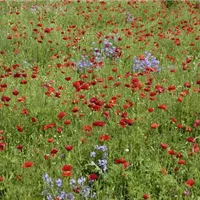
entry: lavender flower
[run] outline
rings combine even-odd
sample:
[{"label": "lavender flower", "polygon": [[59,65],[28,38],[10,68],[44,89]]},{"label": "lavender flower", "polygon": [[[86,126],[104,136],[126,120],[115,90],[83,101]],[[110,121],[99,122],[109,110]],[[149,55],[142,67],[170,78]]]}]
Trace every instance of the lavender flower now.
[{"label": "lavender flower", "polygon": [[62,180],[61,179],[57,179],[56,182],[56,184],[59,188],[62,187]]},{"label": "lavender flower", "polygon": [[61,191],[57,196],[57,198],[62,199],[66,199],[64,198],[68,195],[63,191]]},{"label": "lavender flower", "polygon": [[143,58],[137,59],[135,56],[133,59],[133,67],[132,65],[133,71],[137,72],[144,71],[151,71],[156,72],[160,71],[161,67],[159,66],[159,62],[156,58],[152,56],[150,52],[145,52]]},{"label": "lavender flower", "polygon": [[46,197],[47,200],[54,200],[55,198],[59,198],[61,200],[74,200],[74,196],[70,193],[67,193],[63,191],[61,191],[62,185],[62,180],[60,179],[58,179],[54,182],[56,182],[57,189],[57,191],[54,187],[52,180],[48,175],[49,174],[44,174],[43,176],[43,180],[44,180],[47,186],[42,193],[42,195]]},{"label": "lavender flower", "polygon": [[99,159],[98,162],[98,166],[104,171],[102,172],[106,172],[107,168],[107,160],[105,159],[101,159],[103,160]]},{"label": "lavender flower", "polygon": [[48,199],[46,200],[54,200],[54,199],[51,194],[47,194],[46,198]]},{"label": "lavender flower", "polygon": [[95,198],[96,194],[95,191],[92,195],[91,193],[91,199]]},{"label": "lavender flower", "polygon": [[106,39],[103,40],[103,45],[102,52],[106,57],[111,58],[116,58],[117,56],[117,48],[112,44],[114,43],[110,42]]},{"label": "lavender flower", "polygon": [[184,191],[183,195],[185,196],[189,196],[190,194],[190,190],[188,189],[185,191]]},{"label": "lavender flower", "polygon": [[92,64],[88,58],[88,56],[87,55],[83,55],[82,54],[81,59],[77,64],[79,68],[79,69],[88,68],[92,66]]},{"label": "lavender flower", "polygon": [[46,183],[48,185],[53,186],[53,184],[52,180],[48,175],[47,173],[43,175],[43,179]]},{"label": "lavender flower", "polygon": [[90,157],[96,157],[96,152],[90,152]]},{"label": "lavender flower", "polygon": [[134,18],[130,12],[127,12],[126,15],[126,21],[132,23],[130,22],[134,21]]},{"label": "lavender flower", "polygon": [[80,177],[79,179],[78,177],[78,184],[82,186],[84,185],[85,179],[84,177]]},{"label": "lavender flower", "polygon": [[80,191],[81,196],[85,198],[87,198],[90,194],[90,187],[88,186],[84,186]]},{"label": "lavender flower", "polygon": [[76,180],[74,179],[70,179],[70,186],[74,186],[76,184]]},{"label": "lavender flower", "polygon": [[74,194],[69,193],[67,194],[66,195],[66,199],[69,200],[74,200],[75,199],[73,195]]},{"label": "lavender flower", "polygon": [[97,150],[103,151],[103,152],[107,151],[107,147],[104,145],[100,146],[96,145],[95,148]]},{"label": "lavender flower", "polygon": [[98,162],[98,164],[100,167],[106,165],[107,164],[107,160],[105,159],[101,159],[103,160],[99,159]]}]

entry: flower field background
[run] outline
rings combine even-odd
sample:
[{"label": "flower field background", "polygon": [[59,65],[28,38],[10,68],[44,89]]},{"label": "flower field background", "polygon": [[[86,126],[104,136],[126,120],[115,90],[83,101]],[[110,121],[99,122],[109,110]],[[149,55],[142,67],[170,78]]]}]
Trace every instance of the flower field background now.
[{"label": "flower field background", "polygon": [[188,199],[200,199],[200,64],[200,34],[199,30],[200,24],[199,2],[195,1],[168,2],[164,1],[91,1],[34,1],[30,2],[0,1],[0,189],[0,199],[7,200],[39,200],[45,199],[52,200],[71,199],[130,200],[149,199],[153,200]]}]

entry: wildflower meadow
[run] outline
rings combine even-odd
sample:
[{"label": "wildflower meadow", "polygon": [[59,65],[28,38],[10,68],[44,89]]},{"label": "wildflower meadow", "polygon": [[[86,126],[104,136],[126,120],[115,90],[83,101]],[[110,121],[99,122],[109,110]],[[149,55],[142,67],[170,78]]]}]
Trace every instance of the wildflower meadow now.
[{"label": "wildflower meadow", "polygon": [[108,1],[96,0],[52,0],[48,1],[32,0],[17,1],[11,0],[0,0],[0,199],[5,200],[138,200],[146,199],[153,200],[200,200],[200,16],[199,1],[141,0]]}]

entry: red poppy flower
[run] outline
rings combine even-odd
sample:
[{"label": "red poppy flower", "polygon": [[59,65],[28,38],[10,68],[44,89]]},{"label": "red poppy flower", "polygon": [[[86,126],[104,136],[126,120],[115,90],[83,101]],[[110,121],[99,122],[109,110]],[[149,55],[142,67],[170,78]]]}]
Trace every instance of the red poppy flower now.
[{"label": "red poppy flower", "polygon": [[195,122],[193,126],[196,127],[200,125],[200,119],[196,119],[198,120],[195,120]]},{"label": "red poppy flower", "polygon": [[130,163],[128,162],[124,162],[123,165],[123,169],[127,169],[130,165]]},{"label": "red poppy flower", "polygon": [[184,125],[183,124],[179,124],[178,123],[177,128],[182,129],[184,128]]},{"label": "red poppy flower", "polygon": [[175,91],[176,90],[176,86],[175,85],[171,85],[168,87],[168,91]]},{"label": "red poppy flower", "polygon": [[73,146],[72,145],[69,145],[65,146],[65,148],[67,151],[71,151],[73,148]]},{"label": "red poppy flower", "polygon": [[59,113],[57,117],[61,120],[65,115],[66,117],[66,113],[62,111],[62,112]]},{"label": "red poppy flower", "polygon": [[20,97],[16,100],[19,102],[25,102],[26,98],[27,97],[23,96],[21,97]]},{"label": "red poppy flower", "polygon": [[51,28],[45,28],[44,31],[46,33],[50,33],[51,32]]},{"label": "red poppy flower", "polygon": [[191,143],[195,142],[195,138],[191,137],[188,137],[187,140],[189,142],[193,142]]},{"label": "red poppy flower", "polygon": [[192,87],[191,86],[190,82],[185,82],[184,85],[184,87],[188,88]]},{"label": "red poppy flower", "polygon": [[147,109],[149,113],[150,111],[150,113],[154,111],[154,108],[148,108],[149,109]]},{"label": "red poppy flower", "polygon": [[17,129],[19,132],[23,132],[23,128],[21,126],[17,126]]},{"label": "red poppy flower", "polygon": [[20,93],[16,90],[15,90],[11,93],[16,96]]},{"label": "red poppy flower", "polygon": [[79,89],[86,90],[90,89],[89,88],[89,84],[84,83],[84,84],[81,85]]},{"label": "red poppy flower", "polygon": [[193,179],[189,179],[184,183],[189,187],[193,187],[193,186],[195,182]]},{"label": "red poppy flower", "polygon": [[180,160],[179,159],[178,164],[182,164],[185,165],[186,163],[186,161],[184,160]]},{"label": "red poppy flower", "polygon": [[66,77],[65,79],[66,81],[70,81],[71,79],[71,77]]},{"label": "red poppy flower", "polygon": [[49,160],[49,154],[46,154],[44,157],[45,160]]},{"label": "red poppy flower", "polygon": [[101,142],[110,140],[110,136],[106,134],[102,135],[99,137],[99,139]]},{"label": "red poppy flower", "polygon": [[72,170],[72,166],[70,165],[64,165],[61,170],[64,171],[71,171]]},{"label": "red poppy flower", "polygon": [[94,121],[92,125],[95,126],[103,127],[105,124],[105,122],[101,121],[95,121],[95,123]]},{"label": "red poppy flower", "polygon": [[98,179],[98,176],[94,173],[90,174],[88,177],[89,181],[94,181]]},{"label": "red poppy flower", "polygon": [[158,106],[159,109],[168,110],[167,106],[164,104],[162,104]]},{"label": "red poppy flower", "polygon": [[22,145],[18,145],[17,148],[18,150],[22,150],[23,148],[23,146]]},{"label": "red poppy flower", "polygon": [[200,149],[197,143],[195,143],[192,148],[192,152],[195,153],[197,153]]},{"label": "red poppy flower", "polygon": [[71,121],[69,120],[65,120],[64,123],[66,125],[70,125],[71,123]]},{"label": "red poppy flower", "polygon": [[48,124],[44,126],[43,125],[43,130],[47,130],[48,129],[56,126],[56,124],[54,123],[50,123],[52,124]]},{"label": "red poppy flower", "polygon": [[149,199],[149,195],[145,194],[143,196],[144,199]]},{"label": "red poppy flower", "polygon": [[138,56],[139,60],[144,60],[145,58],[145,56],[144,55],[140,55]]},{"label": "red poppy flower", "polygon": [[58,152],[58,149],[56,148],[54,148],[51,150],[51,154],[54,155]]},{"label": "red poppy flower", "polygon": [[171,119],[172,122],[176,123],[177,121],[173,116]]},{"label": "red poppy flower", "polygon": [[0,151],[3,151],[5,149],[6,145],[6,144],[7,143],[4,142],[0,143]]},{"label": "red poppy flower", "polygon": [[63,130],[62,127],[59,127],[55,130],[59,133],[62,133]]},{"label": "red poppy flower", "polygon": [[1,175],[0,178],[0,182],[4,180],[4,179]]},{"label": "red poppy flower", "polygon": [[180,153],[176,153],[176,157],[178,158],[182,158],[184,156]]},{"label": "red poppy flower", "polygon": [[168,154],[171,155],[175,155],[177,153],[173,150],[168,150]]},{"label": "red poppy flower", "polygon": [[34,164],[34,163],[30,161],[25,161],[27,162],[23,162],[25,163],[21,166],[24,168],[29,168],[33,166]]},{"label": "red poppy flower", "polygon": [[77,188],[76,186],[73,190],[73,192],[78,193],[80,192],[81,188],[79,185]]},{"label": "red poppy flower", "polygon": [[168,144],[164,143],[161,143],[160,146],[161,148],[166,149],[168,148]]},{"label": "red poppy flower", "polygon": [[3,102],[7,102],[11,100],[11,98],[7,96],[4,96],[4,94],[1,98],[1,99]]},{"label": "red poppy flower", "polygon": [[83,131],[87,132],[91,132],[92,131],[92,127],[89,125],[84,125],[82,129]]},{"label": "red poppy flower", "polygon": [[153,123],[152,125],[151,123],[151,128],[154,129],[158,128],[160,125],[157,123]]},{"label": "red poppy flower", "polygon": [[72,110],[73,113],[75,113],[79,111],[78,107],[74,107]]},{"label": "red poppy flower", "polygon": [[72,172],[70,171],[63,171],[62,176],[64,177],[68,177],[72,176]]},{"label": "red poppy flower", "polygon": [[123,158],[119,158],[121,159],[116,159],[114,160],[115,164],[122,164],[126,163],[126,160]]},{"label": "red poppy flower", "polygon": [[31,120],[33,123],[37,122],[37,119],[34,117],[32,117]]},{"label": "red poppy flower", "polygon": [[48,137],[47,142],[50,143],[54,142],[54,139],[53,138],[49,138]]},{"label": "red poppy flower", "polygon": [[177,99],[177,101],[181,103],[183,101],[182,97],[179,96]]}]

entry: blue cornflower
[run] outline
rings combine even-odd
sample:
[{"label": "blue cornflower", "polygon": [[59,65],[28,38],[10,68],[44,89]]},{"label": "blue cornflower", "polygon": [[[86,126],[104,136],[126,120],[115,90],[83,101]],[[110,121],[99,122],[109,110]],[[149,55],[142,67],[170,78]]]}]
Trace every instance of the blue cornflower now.
[{"label": "blue cornflower", "polygon": [[88,58],[87,55],[83,55],[82,54],[81,59],[77,64],[79,68],[80,69],[87,68],[92,66],[92,64]]},{"label": "blue cornflower", "polygon": [[53,196],[51,194],[47,194],[46,198],[48,199],[46,200],[54,200]]},{"label": "blue cornflower", "polygon": [[90,152],[90,157],[96,157],[96,152]]},{"label": "blue cornflower", "polygon": [[59,187],[63,186],[62,185],[62,180],[61,179],[57,179],[56,181],[56,185]]},{"label": "blue cornflower", "polygon": [[66,199],[69,200],[74,200],[75,199],[73,195],[74,194],[69,193],[67,194],[66,195]]},{"label": "blue cornflower", "polygon": [[107,147],[104,145],[100,146],[96,145],[95,148],[97,150],[103,151],[103,152],[107,151]]},{"label": "blue cornflower", "polygon": [[84,177],[80,177],[79,179],[78,177],[78,184],[83,186],[85,181],[85,178]]},{"label": "blue cornflower", "polygon": [[159,66],[159,62],[156,58],[152,56],[150,52],[146,52],[144,53],[145,57],[142,59],[137,59],[135,56],[133,59],[133,67],[132,65],[133,71],[137,72],[144,71],[149,71],[156,72],[160,71],[161,67]]},{"label": "blue cornflower", "polygon": [[126,15],[126,20],[127,22],[131,22],[134,21],[134,18],[130,12],[127,12]]},{"label": "blue cornflower", "polygon": [[76,184],[76,180],[74,179],[70,179],[70,186],[74,186]]},{"label": "blue cornflower", "polygon": [[52,179],[49,177],[47,173],[43,175],[43,180],[47,183],[45,184],[52,185],[53,185]]},{"label": "blue cornflower", "polygon": [[82,188],[80,192],[81,196],[85,198],[87,198],[90,194],[90,187],[88,186],[86,186]]},{"label": "blue cornflower", "polygon": [[98,162],[98,166],[104,171],[102,172],[106,172],[107,168],[107,160],[105,159],[99,159]]}]

